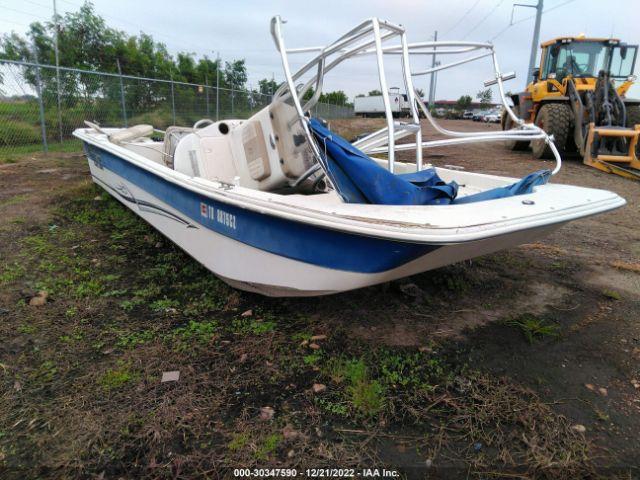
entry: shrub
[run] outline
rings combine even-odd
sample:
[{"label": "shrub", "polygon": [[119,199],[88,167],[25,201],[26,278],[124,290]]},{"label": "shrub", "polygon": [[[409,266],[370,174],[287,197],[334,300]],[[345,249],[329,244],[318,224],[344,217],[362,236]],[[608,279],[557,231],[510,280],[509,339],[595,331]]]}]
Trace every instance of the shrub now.
[{"label": "shrub", "polygon": [[[163,129],[173,124],[173,120],[171,110],[163,108],[158,108],[158,109],[148,112],[137,114],[128,120],[129,125],[144,124],[152,125],[154,128]],[[180,119],[176,117],[176,124],[180,126],[181,122]]]},{"label": "shrub", "polygon": [[20,121],[13,121],[0,124],[0,146],[14,146],[37,143],[41,142],[41,136],[39,128],[26,122]]}]

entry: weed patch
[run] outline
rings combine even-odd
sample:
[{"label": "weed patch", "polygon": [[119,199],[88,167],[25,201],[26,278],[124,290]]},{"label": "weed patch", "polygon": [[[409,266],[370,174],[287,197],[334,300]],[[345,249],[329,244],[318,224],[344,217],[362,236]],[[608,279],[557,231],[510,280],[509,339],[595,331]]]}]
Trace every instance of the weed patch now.
[{"label": "weed patch", "polygon": [[622,298],[621,294],[619,292],[612,290],[605,290],[601,293],[607,298],[613,300],[621,300]]},{"label": "weed patch", "polygon": [[275,433],[267,436],[264,440],[255,453],[255,458],[258,460],[267,460],[276,450],[279,444],[282,439],[282,437],[279,433]]},{"label": "weed patch", "polygon": [[503,324],[519,329],[530,344],[537,340],[547,337],[559,337],[559,327],[557,324],[551,323],[534,315],[527,313],[516,317],[505,320]]},{"label": "weed patch", "polygon": [[108,391],[120,388],[129,383],[139,378],[139,375],[131,370],[130,364],[120,361],[116,367],[108,370],[102,374],[98,381],[99,385],[104,389]]},{"label": "weed patch", "polygon": [[186,325],[175,329],[170,333],[165,336],[165,341],[171,345],[174,350],[185,352],[195,347],[208,345],[215,336],[220,327],[216,320],[198,321],[192,320]]}]

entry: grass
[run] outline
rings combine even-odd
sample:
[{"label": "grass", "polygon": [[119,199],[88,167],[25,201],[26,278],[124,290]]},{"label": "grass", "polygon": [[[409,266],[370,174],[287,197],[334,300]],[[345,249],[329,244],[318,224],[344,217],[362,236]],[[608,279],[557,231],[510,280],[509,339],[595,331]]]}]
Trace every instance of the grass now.
[{"label": "grass", "polygon": [[[5,163],[14,163],[25,156],[40,153],[44,153],[44,148],[42,143],[30,143],[32,144],[18,145],[0,145],[0,164]],[[62,142],[53,141],[48,143],[48,151],[50,154],[61,153],[67,153],[82,152],[82,144],[80,140],[73,138],[75,139],[69,139]]]},{"label": "grass", "polygon": [[525,313],[525,314],[505,320],[504,324],[519,329],[530,344],[545,337],[559,337],[559,326],[546,320],[529,313]]},{"label": "grass", "polygon": [[120,361],[117,366],[104,372],[98,379],[98,383],[103,389],[108,391],[118,389],[131,382],[138,379],[139,375],[131,370],[130,364]]},{"label": "grass", "polygon": [[[471,471],[500,471],[577,475],[589,471],[588,444],[570,429],[570,424],[534,395],[508,381],[479,373],[460,360],[458,351],[440,348],[425,353],[409,347],[392,348],[355,338],[339,325],[330,309],[322,319],[309,317],[309,301],[275,301],[233,291],[119,204],[93,187],[84,187],[57,201],[51,223],[32,228],[14,242],[14,258],[0,267],[0,280],[7,291],[16,292],[24,288],[48,290],[52,302],[36,311],[15,294],[10,319],[0,325],[6,341],[6,397],[10,406],[0,412],[0,425],[13,425],[21,418],[47,418],[47,427],[13,428],[0,442],[10,468],[26,465],[49,465],[67,477],[96,476],[106,470],[111,476],[164,478],[175,476],[177,466],[184,477],[223,476],[219,463],[255,467],[276,464],[286,466],[311,465],[328,458],[353,467],[379,454],[379,441],[417,439],[407,453],[414,462],[451,457]],[[455,275],[449,271],[440,273],[429,287],[452,295],[474,287],[473,278],[463,274],[461,282],[448,280]],[[517,325],[536,338],[548,335],[545,322],[519,318]],[[180,381],[163,385],[143,382],[169,370],[181,370]],[[468,448],[478,441],[499,453],[478,455]],[[331,332],[316,351],[308,346],[313,334]],[[302,433],[297,439],[286,438],[281,431],[289,423]],[[272,420],[259,419],[260,408],[271,405],[276,413]],[[327,390],[316,394],[310,391],[313,383],[325,383]],[[367,432],[367,442],[341,431]],[[536,438],[535,449],[527,445],[521,438]],[[45,475],[33,466],[34,478]],[[19,393],[13,386],[15,381],[22,385]],[[251,308],[252,316],[240,314]]]},{"label": "grass", "polygon": [[273,320],[261,318],[247,318],[242,317],[233,319],[231,328],[236,334],[245,335],[249,334],[254,335],[262,335],[273,332],[276,327],[276,322]]},{"label": "grass", "polygon": [[279,444],[282,439],[282,435],[278,433],[274,433],[267,436],[259,447],[255,453],[255,459],[262,461],[267,460],[276,450]]},{"label": "grass", "polygon": [[622,298],[621,294],[618,292],[614,290],[605,289],[602,293],[605,297],[611,300],[621,300]]},{"label": "grass", "polygon": [[58,372],[58,368],[55,362],[51,360],[44,360],[31,375],[32,379],[40,383],[48,383],[52,382],[55,378]]},{"label": "grass", "polygon": [[154,340],[157,338],[156,332],[149,330],[142,330],[144,331],[126,333],[119,336],[115,344],[116,347],[126,349],[132,349]]},{"label": "grass", "polygon": [[176,328],[170,333],[165,336],[165,341],[172,345],[175,350],[182,351],[192,350],[199,346],[205,346],[209,344],[215,336],[219,328],[218,322],[214,320],[197,321],[191,320],[187,325]]},{"label": "grass", "polygon": [[22,194],[24,195],[16,195],[12,197],[10,197],[4,200],[0,201],[0,207],[5,207],[21,203],[25,201],[28,197],[29,196]]},{"label": "grass", "polygon": [[243,449],[249,442],[249,435],[245,432],[234,435],[232,439],[228,445],[228,449],[233,452],[239,451]]},{"label": "grass", "polygon": [[18,262],[8,263],[0,266],[0,286],[12,283],[23,276],[27,272],[23,264]]}]

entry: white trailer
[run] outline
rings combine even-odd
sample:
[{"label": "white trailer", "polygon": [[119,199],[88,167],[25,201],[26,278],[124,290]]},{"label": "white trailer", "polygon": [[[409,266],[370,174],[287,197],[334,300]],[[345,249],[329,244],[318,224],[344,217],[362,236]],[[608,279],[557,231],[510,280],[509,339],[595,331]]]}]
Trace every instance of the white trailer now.
[{"label": "white trailer", "polygon": [[[356,97],[354,100],[354,114],[357,116],[368,117],[385,116],[385,111],[384,104],[382,95],[373,95],[375,96]],[[389,92],[389,97],[392,115],[396,117],[403,116],[408,116],[410,112],[410,107],[406,94],[401,94],[397,91],[393,90]]]}]

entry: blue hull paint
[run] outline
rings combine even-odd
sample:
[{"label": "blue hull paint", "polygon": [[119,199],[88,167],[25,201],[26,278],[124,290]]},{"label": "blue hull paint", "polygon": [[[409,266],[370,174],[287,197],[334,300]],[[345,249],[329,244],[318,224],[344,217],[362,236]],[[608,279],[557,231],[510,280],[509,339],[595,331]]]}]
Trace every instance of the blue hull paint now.
[{"label": "blue hull paint", "polygon": [[439,248],[440,246],[400,242],[356,235],[297,222],[259,213],[214,200],[168,181],[96,146],[85,143],[86,155],[100,168],[109,170],[180,212],[199,225],[240,242],[277,255],[326,268],[362,273],[377,273],[393,269]]}]

